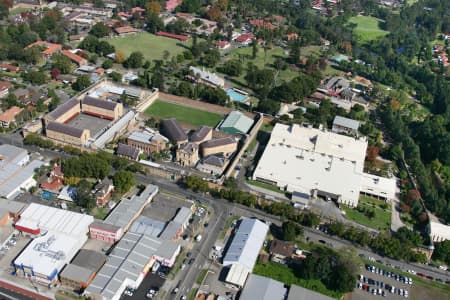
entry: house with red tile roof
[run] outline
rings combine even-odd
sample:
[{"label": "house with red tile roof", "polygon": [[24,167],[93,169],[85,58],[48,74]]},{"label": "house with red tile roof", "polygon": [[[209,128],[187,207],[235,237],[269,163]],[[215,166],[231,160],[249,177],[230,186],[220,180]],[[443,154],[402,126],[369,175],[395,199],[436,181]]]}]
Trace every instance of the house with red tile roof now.
[{"label": "house with red tile roof", "polygon": [[235,41],[242,44],[248,45],[252,43],[252,40],[256,37],[251,33],[244,33],[246,34],[241,34],[241,35],[237,37]]},{"label": "house with red tile roof", "polygon": [[180,5],[183,1],[181,0],[167,0],[165,5],[165,9],[168,11],[172,11]]},{"label": "house with red tile roof", "polygon": [[88,64],[88,61],[82,57],[76,54],[75,54],[68,50],[64,50],[60,52],[62,53],[61,54],[67,57],[73,62],[79,66],[83,66]]},{"label": "house with red tile roof", "polygon": [[0,69],[1,69],[5,71],[13,72],[17,72],[21,69],[17,66],[16,66],[8,64],[2,64],[0,65]]},{"label": "house with red tile roof", "polygon": [[231,46],[230,42],[226,41],[217,41],[216,43],[216,47],[222,50],[229,48]]},{"label": "house with red tile roof", "polygon": [[128,35],[135,34],[139,31],[135,28],[130,26],[121,26],[123,27],[118,27],[114,28],[114,30],[119,36],[123,36]]},{"label": "house with red tile roof", "polygon": [[256,20],[251,20],[249,21],[250,25],[254,26],[260,29],[262,28],[266,28],[270,30],[272,30],[276,28],[269,20],[263,19],[254,19]]},{"label": "house with red tile roof", "polygon": [[290,33],[286,35],[286,40],[289,41],[298,39],[299,37],[297,33]]},{"label": "house with red tile roof", "polygon": [[57,44],[51,43],[44,41],[37,41],[27,46],[26,49],[34,47],[39,47],[43,49],[41,52],[41,53],[47,58],[60,51],[61,51],[62,47],[62,45],[61,44]]},{"label": "house with red tile roof", "polygon": [[57,165],[50,173],[48,177],[44,179],[40,182],[40,187],[44,190],[52,192],[59,192],[63,185],[64,175],[61,169],[61,165]]},{"label": "house with red tile roof", "polygon": [[0,81],[0,98],[6,97],[8,95],[10,87],[11,87],[11,83],[8,81]]},{"label": "house with red tile roof", "polygon": [[23,108],[17,107],[18,106],[14,106],[1,113],[0,116],[0,126],[5,128],[9,128],[12,122],[14,122],[17,115],[23,111]]},{"label": "house with red tile roof", "polygon": [[135,7],[131,9],[132,13],[142,13],[146,11],[144,8],[139,7]]}]

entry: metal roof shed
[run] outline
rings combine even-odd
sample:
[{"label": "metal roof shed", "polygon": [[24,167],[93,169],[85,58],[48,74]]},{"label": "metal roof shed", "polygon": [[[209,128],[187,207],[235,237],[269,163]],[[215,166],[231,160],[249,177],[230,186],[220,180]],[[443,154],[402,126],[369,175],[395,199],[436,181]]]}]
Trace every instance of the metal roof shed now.
[{"label": "metal roof shed", "polygon": [[262,300],[284,300],[287,292],[287,290],[284,286],[284,284],[278,281],[265,277],[257,275],[251,274],[250,275],[244,288],[241,295],[240,300],[251,300],[255,299]]},{"label": "metal roof shed", "polygon": [[232,111],[226,118],[220,126],[220,130],[231,134],[245,134],[249,131],[252,126],[254,122],[254,120],[246,116],[242,113],[238,111]]}]

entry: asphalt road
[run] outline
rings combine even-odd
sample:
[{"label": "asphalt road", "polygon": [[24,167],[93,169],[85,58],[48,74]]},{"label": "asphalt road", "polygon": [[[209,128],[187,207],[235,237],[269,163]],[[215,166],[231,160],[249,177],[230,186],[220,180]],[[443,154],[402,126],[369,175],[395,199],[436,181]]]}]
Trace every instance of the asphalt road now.
[{"label": "asphalt road", "polygon": [[[141,175],[136,175],[138,182],[143,183],[153,183],[157,185],[162,189],[188,197],[191,197],[206,204],[215,206],[215,211],[218,211],[228,209],[228,211],[238,212],[237,215],[244,215],[248,217],[254,217],[277,224],[281,223],[279,217],[267,214],[259,210],[247,207],[242,205],[231,203],[223,199],[213,199],[202,194],[192,192],[192,191],[184,189],[173,183],[163,179],[153,177],[151,178]],[[372,249],[360,247],[346,240],[331,236],[313,228],[304,227],[305,236],[316,242],[322,240],[336,248],[347,246],[356,248],[359,252],[367,256],[370,256],[385,262],[385,264],[389,263],[394,266],[398,266],[403,270],[411,269],[434,277],[443,279],[445,281],[450,279],[450,273],[427,265],[415,263],[409,263],[402,261],[393,260],[385,257],[382,257],[371,251]],[[242,214],[239,213],[240,210]]]},{"label": "asphalt road", "polygon": [[33,300],[33,298],[20,294],[11,290],[6,289],[2,287],[0,287],[0,299],[3,300]]}]

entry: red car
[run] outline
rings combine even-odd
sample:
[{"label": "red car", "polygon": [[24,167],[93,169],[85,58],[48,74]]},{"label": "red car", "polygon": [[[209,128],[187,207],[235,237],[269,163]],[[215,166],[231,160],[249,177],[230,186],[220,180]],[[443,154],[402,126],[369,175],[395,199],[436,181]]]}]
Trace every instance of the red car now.
[{"label": "red car", "polygon": [[422,273],[417,273],[418,276],[422,277],[426,276]]},{"label": "red car", "polygon": [[434,278],[434,277],[428,275],[428,276],[425,277],[428,279],[433,280]]}]

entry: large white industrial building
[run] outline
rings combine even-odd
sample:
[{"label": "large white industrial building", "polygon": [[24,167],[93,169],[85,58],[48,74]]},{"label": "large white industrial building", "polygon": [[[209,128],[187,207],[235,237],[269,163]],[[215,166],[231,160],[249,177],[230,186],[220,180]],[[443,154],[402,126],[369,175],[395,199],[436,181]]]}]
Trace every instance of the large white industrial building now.
[{"label": "large white industrial building", "polygon": [[367,140],[363,137],[359,139],[309,127],[304,127],[297,124],[292,125],[276,124],[272,132],[271,137],[253,175],[253,179],[275,185],[282,189],[292,193],[301,194],[306,198],[319,196],[352,206],[357,206],[360,192],[388,200],[394,198],[396,194],[396,180],[385,178],[364,173],[363,170],[367,147]]},{"label": "large white industrial building", "polygon": [[14,261],[15,271],[17,275],[29,277],[39,283],[47,285],[53,285],[57,283],[57,276],[64,266],[69,263],[86,241],[88,237],[89,226],[94,220],[93,216],[73,212],[65,210],[33,203],[31,203],[23,212],[19,221],[17,221],[15,226],[17,230],[35,237],[32,241]]},{"label": "large white industrial building", "polygon": [[33,178],[34,174],[34,170],[45,164],[42,160],[31,160],[27,150],[11,145],[5,144],[0,146],[0,197],[3,197],[7,199],[13,199],[22,190],[27,190],[33,186],[35,186],[37,182]]}]

